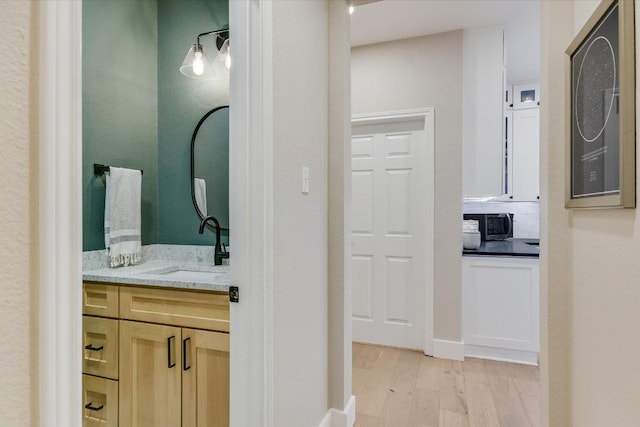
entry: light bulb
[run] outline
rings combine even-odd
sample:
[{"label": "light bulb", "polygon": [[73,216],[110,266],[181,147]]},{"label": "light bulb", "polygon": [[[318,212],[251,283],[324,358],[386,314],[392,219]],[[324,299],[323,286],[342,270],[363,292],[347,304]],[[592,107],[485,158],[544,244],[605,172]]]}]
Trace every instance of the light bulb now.
[{"label": "light bulb", "polygon": [[203,56],[201,51],[196,51],[194,54],[194,58],[192,66],[194,74],[198,76],[202,75],[204,71],[204,67]]},{"label": "light bulb", "polygon": [[348,11],[349,9],[349,14],[351,15],[353,14],[355,10],[355,6],[351,5],[350,4]]}]

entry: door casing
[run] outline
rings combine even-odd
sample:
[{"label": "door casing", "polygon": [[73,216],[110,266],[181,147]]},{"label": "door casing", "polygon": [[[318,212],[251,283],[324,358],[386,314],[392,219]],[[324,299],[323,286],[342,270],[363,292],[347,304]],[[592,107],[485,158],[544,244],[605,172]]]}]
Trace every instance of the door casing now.
[{"label": "door casing", "polygon": [[426,172],[427,214],[426,219],[427,253],[426,258],[428,275],[425,279],[426,297],[424,302],[426,312],[424,330],[424,339],[423,352],[427,355],[433,355],[434,340],[433,331],[434,269],[434,235],[435,213],[434,209],[435,195],[435,166],[434,162],[435,156],[435,110],[432,106],[425,108],[377,113],[356,114],[352,118],[352,125],[366,125],[394,123],[406,121],[414,122],[419,120],[424,122],[424,130],[426,142]]}]

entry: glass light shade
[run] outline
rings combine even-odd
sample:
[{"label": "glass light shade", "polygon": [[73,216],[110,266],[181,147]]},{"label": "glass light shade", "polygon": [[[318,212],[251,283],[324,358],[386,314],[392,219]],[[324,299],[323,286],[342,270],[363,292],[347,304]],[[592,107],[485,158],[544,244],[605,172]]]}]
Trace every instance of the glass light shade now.
[{"label": "glass light shade", "polygon": [[201,45],[193,44],[189,50],[180,68],[180,71],[183,75],[194,78],[212,78],[214,75],[214,70],[205,49]]},{"label": "glass light shade", "polygon": [[214,63],[214,67],[216,72],[225,72],[229,70],[231,65],[231,60],[229,46],[229,39],[226,39],[222,45],[215,59]]}]

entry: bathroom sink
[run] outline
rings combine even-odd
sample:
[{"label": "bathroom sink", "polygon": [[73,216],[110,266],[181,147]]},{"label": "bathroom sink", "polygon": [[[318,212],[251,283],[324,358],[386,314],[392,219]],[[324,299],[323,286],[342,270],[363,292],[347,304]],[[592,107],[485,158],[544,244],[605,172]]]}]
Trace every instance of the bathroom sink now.
[{"label": "bathroom sink", "polygon": [[182,281],[196,281],[204,279],[211,276],[221,274],[222,272],[201,271],[197,271],[177,269],[172,271],[165,272],[161,272],[149,273],[147,274],[152,274],[161,275],[165,278],[170,279],[174,279]]},{"label": "bathroom sink", "polygon": [[174,265],[153,270],[141,272],[137,274],[154,275],[160,275],[166,278],[174,278],[184,280],[201,279],[211,275],[223,274],[229,272],[229,266],[207,266],[185,265]]},{"label": "bathroom sink", "polygon": [[189,282],[209,282],[213,280],[218,280],[224,274],[229,272],[229,265],[223,265],[210,266],[206,265],[187,265],[173,265],[151,270],[141,271],[135,275],[140,276],[153,276],[158,279]]}]

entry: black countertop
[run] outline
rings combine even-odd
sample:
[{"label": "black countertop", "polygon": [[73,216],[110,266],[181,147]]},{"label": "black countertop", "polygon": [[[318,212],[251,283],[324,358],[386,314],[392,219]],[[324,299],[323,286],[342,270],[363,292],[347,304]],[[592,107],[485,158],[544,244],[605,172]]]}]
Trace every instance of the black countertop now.
[{"label": "black countertop", "polygon": [[529,257],[539,258],[539,239],[528,239],[512,238],[499,241],[483,241],[478,249],[474,250],[463,249],[463,255],[490,256],[506,256]]}]

